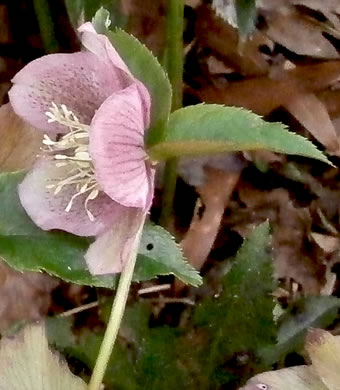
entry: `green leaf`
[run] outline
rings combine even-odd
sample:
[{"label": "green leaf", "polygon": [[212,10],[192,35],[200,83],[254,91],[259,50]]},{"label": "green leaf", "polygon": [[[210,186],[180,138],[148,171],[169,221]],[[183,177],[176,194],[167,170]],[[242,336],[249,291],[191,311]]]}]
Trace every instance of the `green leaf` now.
[{"label": "green leaf", "polygon": [[63,390],[67,389],[74,390],[84,390],[88,387],[81,379],[73,375],[65,364],[61,362],[59,356],[56,356],[49,350],[43,327],[36,325],[28,326],[13,339],[2,339],[0,347],[0,369],[1,373],[0,380],[0,389],[23,390],[23,389],[46,390]]},{"label": "green leaf", "polygon": [[255,26],[257,15],[256,4],[256,0],[235,0],[231,1],[225,0],[213,0],[212,5],[217,14],[233,27],[238,28],[241,39],[245,38],[255,30]]},{"label": "green leaf", "polygon": [[336,319],[338,311],[340,307],[340,299],[332,296],[312,296],[303,298],[294,303],[280,319],[281,322],[277,337],[277,344],[271,347],[262,349],[262,355],[267,362],[271,364],[278,361],[287,354],[291,352],[296,351],[302,348],[307,330],[311,327],[325,327],[329,325]]},{"label": "green leaf", "polygon": [[107,30],[111,24],[110,15],[109,11],[102,7],[95,13],[95,15],[92,19],[92,24],[98,34],[106,34]]},{"label": "green leaf", "polygon": [[[131,307],[127,307],[121,328],[123,337],[118,339],[108,366],[105,378],[106,384],[111,385],[114,389],[127,390],[157,390],[161,388],[167,390],[174,390],[188,388],[185,366],[179,362],[180,332],[176,329],[165,326],[154,328],[149,328],[149,321],[151,314],[151,306],[145,303],[136,303]],[[93,368],[104,332],[93,332],[83,328],[81,332],[76,339],[71,331],[72,322],[67,318],[48,319],[47,328],[50,342],[68,355],[85,363],[89,368]]]},{"label": "green leaf", "polygon": [[45,271],[51,275],[60,277],[64,280],[76,283],[111,288],[114,286],[114,280],[111,276],[98,277],[91,275],[87,269],[84,258],[84,255],[89,245],[89,240],[62,232],[47,232],[38,228],[27,215],[20,202],[17,192],[17,187],[24,177],[24,172],[0,174],[0,256],[12,267],[21,271]]},{"label": "green leaf", "polygon": [[[79,237],[60,231],[49,232],[39,229],[27,215],[20,202],[17,192],[17,187],[24,177],[24,172],[0,174],[0,257],[14,268],[21,271],[45,271],[50,274],[74,283],[111,288],[115,287],[115,277],[109,276],[94,276],[89,273],[84,259],[84,255],[91,241],[86,238]],[[133,280],[137,281],[151,279],[159,275],[173,274],[186,283],[196,286],[202,282],[198,273],[191,266],[187,264],[180,250],[169,233],[159,227],[152,225],[146,225],[142,237],[140,253],[138,257],[136,271]]]},{"label": "green leaf", "polygon": [[[95,331],[83,327],[79,333],[79,329],[76,336],[72,333],[73,317],[67,317],[65,318],[48,318],[46,322],[46,328],[49,343],[53,345],[65,354],[80,361],[89,368],[93,369],[97,358],[104,334],[103,330]],[[112,386],[116,389],[127,390],[137,390],[134,362],[129,356],[128,351],[124,349],[124,343],[120,344],[119,339],[114,348],[104,379],[105,383]]]},{"label": "green leaf", "polygon": [[210,335],[211,339],[208,348],[203,357],[205,361],[204,365],[211,380],[219,380],[218,367],[240,353],[259,358],[261,349],[265,346],[271,345],[275,342],[276,328],[273,318],[274,300],[271,294],[276,287],[276,283],[272,276],[272,259],[270,253],[270,239],[268,223],[264,223],[255,229],[250,236],[243,244],[236,256],[235,261],[231,269],[225,276],[223,280],[223,290],[218,299],[206,299],[195,311],[195,324],[200,327],[204,327]]},{"label": "green leaf", "polygon": [[145,226],[140,244],[138,261],[136,265],[134,279],[140,281],[148,280],[151,279],[157,275],[174,275],[185,283],[190,284],[196,287],[202,284],[202,279],[197,270],[196,270],[188,263],[184,257],[181,249],[170,234],[166,230],[159,226],[150,224]]},{"label": "green leaf", "polygon": [[256,0],[236,0],[235,4],[237,19],[237,23],[239,31],[240,37],[246,37],[252,33],[255,29],[255,25],[257,16],[256,4]]},{"label": "green leaf", "polygon": [[[99,9],[104,7],[109,12],[110,18],[112,22],[112,26],[123,28],[126,24],[127,19],[125,15],[123,15],[120,9],[120,0],[65,0],[66,8],[71,22],[74,28],[78,28],[82,21],[83,20],[91,20]],[[104,32],[102,30],[97,32]]]},{"label": "green leaf", "polygon": [[149,153],[152,159],[159,160],[190,155],[196,155],[209,154],[230,151],[240,151],[265,149],[280,153],[293,154],[313,158],[331,164],[323,153],[318,150],[310,141],[287,130],[283,124],[266,122],[259,116],[244,109],[211,104],[200,104],[178,110],[171,114],[166,132],[150,135],[149,142]]},{"label": "green leaf", "polygon": [[172,92],[170,83],[167,75],[158,61],[149,49],[134,37],[121,30],[114,32],[108,32],[107,34],[112,44],[116,49],[134,76],[146,86],[150,93],[152,102],[151,107],[151,126],[148,132],[149,136],[162,132],[168,120],[171,107],[171,98]]}]

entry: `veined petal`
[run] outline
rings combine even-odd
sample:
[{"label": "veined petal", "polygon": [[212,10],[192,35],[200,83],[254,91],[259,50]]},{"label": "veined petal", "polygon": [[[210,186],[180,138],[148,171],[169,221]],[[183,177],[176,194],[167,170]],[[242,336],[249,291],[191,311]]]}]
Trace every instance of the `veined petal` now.
[{"label": "veined petal", "polygon": [[88,194],[83,194],[75,198],[72,206],[69,212],[65,211],[66,208],[73,195],[77,192],[74,184],[65,186],[56,194],[54,194],[56,187],[50,188],[48,186],[53,185],[70,176],[71,170],[75,168],[75,164],[70,164],[65,167],[57,167],[54,160],[46,158],[40,158],[29,173],[25,177],[18,190],[21,203],[30,217],[38,226],[44,230],[59,229],[81,236],[95,236],[101,234],[109,229],[113,224],[120,210],[120,206],[111,200],[107,195],[102,192],[95,199],[88,202],[88,209],[94,217],[94,221],[90,220],[85,208],[85,201]]},{"label": "veined petal", "polygon": [[84,47],[89,51],[97,55],[100,60],[110,64],[114,68],[111,70],[115,71],[119,70],[124,72],[126,76],[130,79],[130,82],[133,82],[134,78],[126,65],[116,50],[112,45],[109,40],[106,36],[102,34],[98,34],[91,23],[88,22],[81,25],[78,29],[79,33],[81,33],[81,41]]},{"label": "veined petal", "polygon": [[154,173],[144,148],[145,118],[149,117],[150,106],[144,95],[141,96],[139,83],[135,83],[125,89],[112,94],[101,106],[96,113],[91,123],[89,137],[90,135],[89,149],[95,169],[96,178],[103,191],[119,204],[129,207],[137,207],[147,210],[150,206],[152,198]]},{"label": "veined petal", "polygon": [[126,264],[132,256],[136,256],[140,240],[140,237],[145,219],[145,215],[144,211],[138,208],[132,208],[120,206],[115,222],[111,229],[99,236],[93,244],[92,243],[84,257],[91,273],[95,275],[112,274],[121,272]]},{"label": "veined petal", "polygon": [[94,53],[80,52],[71,54],[51,54],[33,61],[24,67],[12,80],[14,85],[9,92],[10,101],[15,112],[32,125],[46,132],[54,134],[68,132],[67,127],[47,122],[47,117],[45,113],[51,107],[51,103],[63,104],[76,115],[81,123],[89,124],[95,112],[100,106],[112,93],[128,86],[130,82],[123,71],[112,72],[112,67],[105,62],[100,60]]},{"label": "veined petal", "polygon": [[149,128],[150,118],[150,108],[151,102],[149,93],[145,86],[133,76],[128,68],[116,50],[105,35],[97,33],[91,22],[86,22],[77,29],[81,34],[81,40],[84,47],[91,52],[97,55],[100,60],[111,64],[113,67],[112,71],[116,73],[117,69],[124,72],[127,78],[127,83],[131,84],[135,82],[138,86],[139,92],[143,101],[145,118],[145,128]]}]

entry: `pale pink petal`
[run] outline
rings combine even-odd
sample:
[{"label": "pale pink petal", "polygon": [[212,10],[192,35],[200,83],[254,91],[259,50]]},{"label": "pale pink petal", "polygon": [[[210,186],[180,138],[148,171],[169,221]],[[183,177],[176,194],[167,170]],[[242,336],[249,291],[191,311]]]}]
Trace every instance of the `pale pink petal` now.
[{"label": "pale pink petal", "polygon": [[145,108],[144,112],[145,116],[145,128],[149,128],[150,118],[150,109],[151,104],[150,95],[145,86],[133,76],[124,62],[116,50],[105,35],[96,33],[92,23],[88,22],[80,26],[78,30],[82,35],[81,40],[85,48],[99,57],[101,61],[105,61],[111,63],[113,67],[112,71],[116,72],[117,68],[127,74],[130,83],[137,82],[139,90]]},{"label": "pale pink petal", "polygon": [[81,34],[81,41],[84,47],[89,51],[97,55],[100,60],[104,61],[112,66],[112,70],[115,72],[118,70],[123,71],[132,83],[134,78],[126,65],[116,50],[112,45],[109,40],[105,35],[96,33],[95,29],[91,23],[87,22],[80,26],[78,30]]},{"label": "pale pink petal", "polygon": [[12,80],[14,85],[9,92],[10,101],[15,112],[32,125],[46,132],[53,133],[63,133],[68,130],[65,126],[61,126],[54,123],[47,123],[45,112],[49,110],[51,103],[63,104],[77,116],[81,123],[89,124],[95,112],[104,101],[108,97],[114,92],[126,87],[131,83],[127,78],[124,72],[120,71],[113,72],[112,67],[103,61],[100,61],[96,55],[86,52],[80,52],[72,54],[54,54],[45,56],[34,61],[25,66]]},{"label": "pale pink petal", "polygon": [[150,107],[139,91],[141,87],[137,84],[133,84],[127,88],[111,95],[101,106],[96,113],[91,123],[90,130],[90,139],[89,150],[94,163],[97,180],[104,192],[121,205],[129,207],[137,207],[148,210],[152,199],[154,170],[148,160],[144,147],[145,118],[147,118]]},{"label": "pale pink petal", "polygon": [[95,29],[91,22],[87,22],[83,23],[80,27],[79,25],[78,30],[80,33],[86,32],[89,32],[97,34]]},{"label": "pale pink petal", "polygon": [[135,208],[131,208],[120,206],[120,212],[116,219],[112,228],[102,235],[100,235],[90,247],[85,255],[85,259],[91,273],[95,275],[120,273],[126,264],[132,256],[136,256],[139,244],[141,234],[145,218],[145,214],[141,209]]},{"label": "pale pink petal", "polygon": [[121,206],[111,200],[108,196],[101,192],[97,198],[88,202],[88,208],[95,218],[93,222],[89,218],[86,212],[84,204],[86,196],[82,195],[74,199],[73,205],[70,211],[66,212],[65,210],[72,196],[76,192],[75,185],[66,186],[56,196],[54,193],[55,188],[47,188],[47,186],[53,184],[70,175],[70,171],[75,166],[57,168],[53,160],[45,158],[41,158],[36,163],[32,170],[28,173],[20,185],[18,190],[21,203],[35,224],[44,230],[59,229],[81,236],[93,236],[101,234],[109,229],[114,223],[117,215],[119,215]]},{"label": "pale pink petal", "polygon": [[149,92],[142,82],[136,80],[136,85],[138,89],[138,92],[140,96],[142,105],[142,109],[144,121],[144,129],[146,130],[148,129],[150,125],[151,105],[152,104],[151,99]]}]

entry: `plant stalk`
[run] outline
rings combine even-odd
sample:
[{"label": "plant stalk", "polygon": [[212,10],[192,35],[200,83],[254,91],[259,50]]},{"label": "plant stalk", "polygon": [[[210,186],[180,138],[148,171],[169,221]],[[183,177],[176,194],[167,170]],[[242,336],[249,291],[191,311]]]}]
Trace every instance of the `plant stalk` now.
[{"label": "plant stalk", "polygon": [[38,21],[40,33],[44,48],[47,54],[54,53],[58,51],[59,47],[58,42],[55,36],[54,25],[52,17],[50,12],[50,8],[48,0],[33,0],[35,13]]},{"label": "plant stalk", "polygon": [[[184,18],[184,0],[168,0],[167,21],[167,41],[166,62],[166,66],[173,93],[172,98],[172,112],[182,107],[183,91],[182,81],[183,77],[183,40]],[[169,159],[166,164],[163,177],[163,201],[160,222],[163,226],[167,225],[172,214],[177,178],[176,169],[177,163],[176,159]]]},{"label": "plant stalk", "polygon": [[118,333],[125,309],[133,274],[137,256],[137,252],[144,224],[144,219],[136,235],[135,248],[136,248],[122,272],[120,278],[117,290],[112,307],[109,320],[94,369],[88,386],[88,390],[100,390],[101,386],[106,370]]}]

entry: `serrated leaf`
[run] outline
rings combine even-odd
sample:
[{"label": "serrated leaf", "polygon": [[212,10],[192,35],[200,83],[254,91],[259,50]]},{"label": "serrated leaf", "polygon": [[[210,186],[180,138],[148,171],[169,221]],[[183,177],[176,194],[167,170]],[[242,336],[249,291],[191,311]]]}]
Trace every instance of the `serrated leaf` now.
[{"label": "serrated leaf", "polygon": [[205,300],[196,310],[195,317],[195,326],[203,326],[211,335],[211,342],[205,354],[206,368],[210,376],[216,375],[216,367],[239,353],[245,353],[258,359],[260,350],[266,345],[271,345],[275,342],[276,327],[273,320],[273,311],[275,303],[271,294],[277,285],[272,276],[273,269],[269,246],[270,237],[268,223],[264,223],[255,229],[249,237],[243,244],[236,256],[234,264],[223,280],[223,290],[218,299]]},{"label": "serrated leaf", "polygon": [[157,275],[174,275],[185,283],[190,284],[197,287],[202,284],[202,279],[198,271],[193,268],[186,260],[183,255],[182,251],[171,235],[164,229],[162,227],[150,224],[145,226],[139,250],[139,256],[135,271],[135,279],[141,281],[147,280],[151,279]]},{"label": "serrated leaf", "polygon": [[283,124],[266,122],[259,116],[242,108],[228,107],[212,104],[199,104],[201,105],[190,106],[176,111],[170,115],[168,126],[165,132],[150,136],[149,141],[150,146],[148,151],[151,157],[156,160],[192,155],[210,154],[229,151],[240,151],[265,149],[280,153],[293,154],[313,158],[331,164],[323,153],[318,150],[310,141],[298,135],[288,131]]},{"label": "serrated leaf", "polygon": [[92,19],[92,24],[98,34],[104,34],[108,31],[107,30],[111,24],[110,16],[110,12],[101,6],[97,11]]},{"label": "serrated leaf", "polygon": [[[50,274],[71,282],[99,287],[115,288],[115,277],[109,276],[94,276],[89,273],[83,256],[87,250],[91,240],[58,231],[49,232],[39,229],[27,215],[20,203],[17,192],[17,187],[24,177],[24,172],[0,174],[0,256],[12,267],[21,271],[45,271]],[[137,265],[133,280],[137,281],[151,279],[157,276],[157,272],[162,275],[173,274],[185,282],[197,286],[202,282],[198,273],[186,263],[179,248],[173,240],[170,234],[161,228],[154,225],[146,225],[142,237],[142,244],[137,261]],[[147,249],[149,244],[153,245],[152,250]]]},{"label": "serrated leaf", "polygon": [[150,128],[148,132],[149,135],[159,133],[164,128],[169,117],[171,107],[172,89],[167,75],[156,58],[149,49],[134,37],[121,30],[114,32],[109,31],[107,35],[111,42],[127,65],[132,74],[146,86],[151,96],[151,121]]},{"label": "serrated leaf", "polygon": [[67,389],[74,390],[85,390],[87,386],[82,380],[72,374],[65,363],[61,362],[60,358],[52,354],[48,347],[43,326],[32,325],[24,328],[24,330],[13,339],[2,339],[0,347],[0,369],[1,373],[0,380],[0,389],[23,390],[23,389],[46,390],[63,390]]},{"label": "serrated leaf", "polygon": [[123,28],[126,23],[126,16],[122,14],[120,7],[120,0],[65,0],[65,6],[71,22],[74,28],[76,29],[86,20],[91,20],[95,15],[98,9],[102,7],[108,10],[113,27],[114,26]]},{"label": "serrated leaf", "polygon": [[[126,390],[158,390],[160,387],[167,390],[174,390],[188,388],[185,368],[179,361],[180,332],[175,328],[165,326],[154,328],[149,328],[149,321],[151,314],[151,306],[146,303],[136,303],[131,307],[127,307],[121,327],[123,337],[116,342],[104,381],[115,389]],[[91,368],[94,366],[104,332],[95,332],[85,329],[75,338],[71,331],[70,319],[60,318],[48,319],[47,327],[50,341],[67,354],[81,361]]]},{"label": "serrated leaf", "polygon": [[268,363],[272,363],[276,362],[289,353],[298,350],[302,348],[307,330],[311,327],[324,327],[331,324],[337,316],[338,311],[340,307],[340,299],[332,296],[314,296],[302,298],[293,304],[280,319],[281,322],[277,336],[277,344],[269,348],[265,348],[261,353],[263,357]]}]

